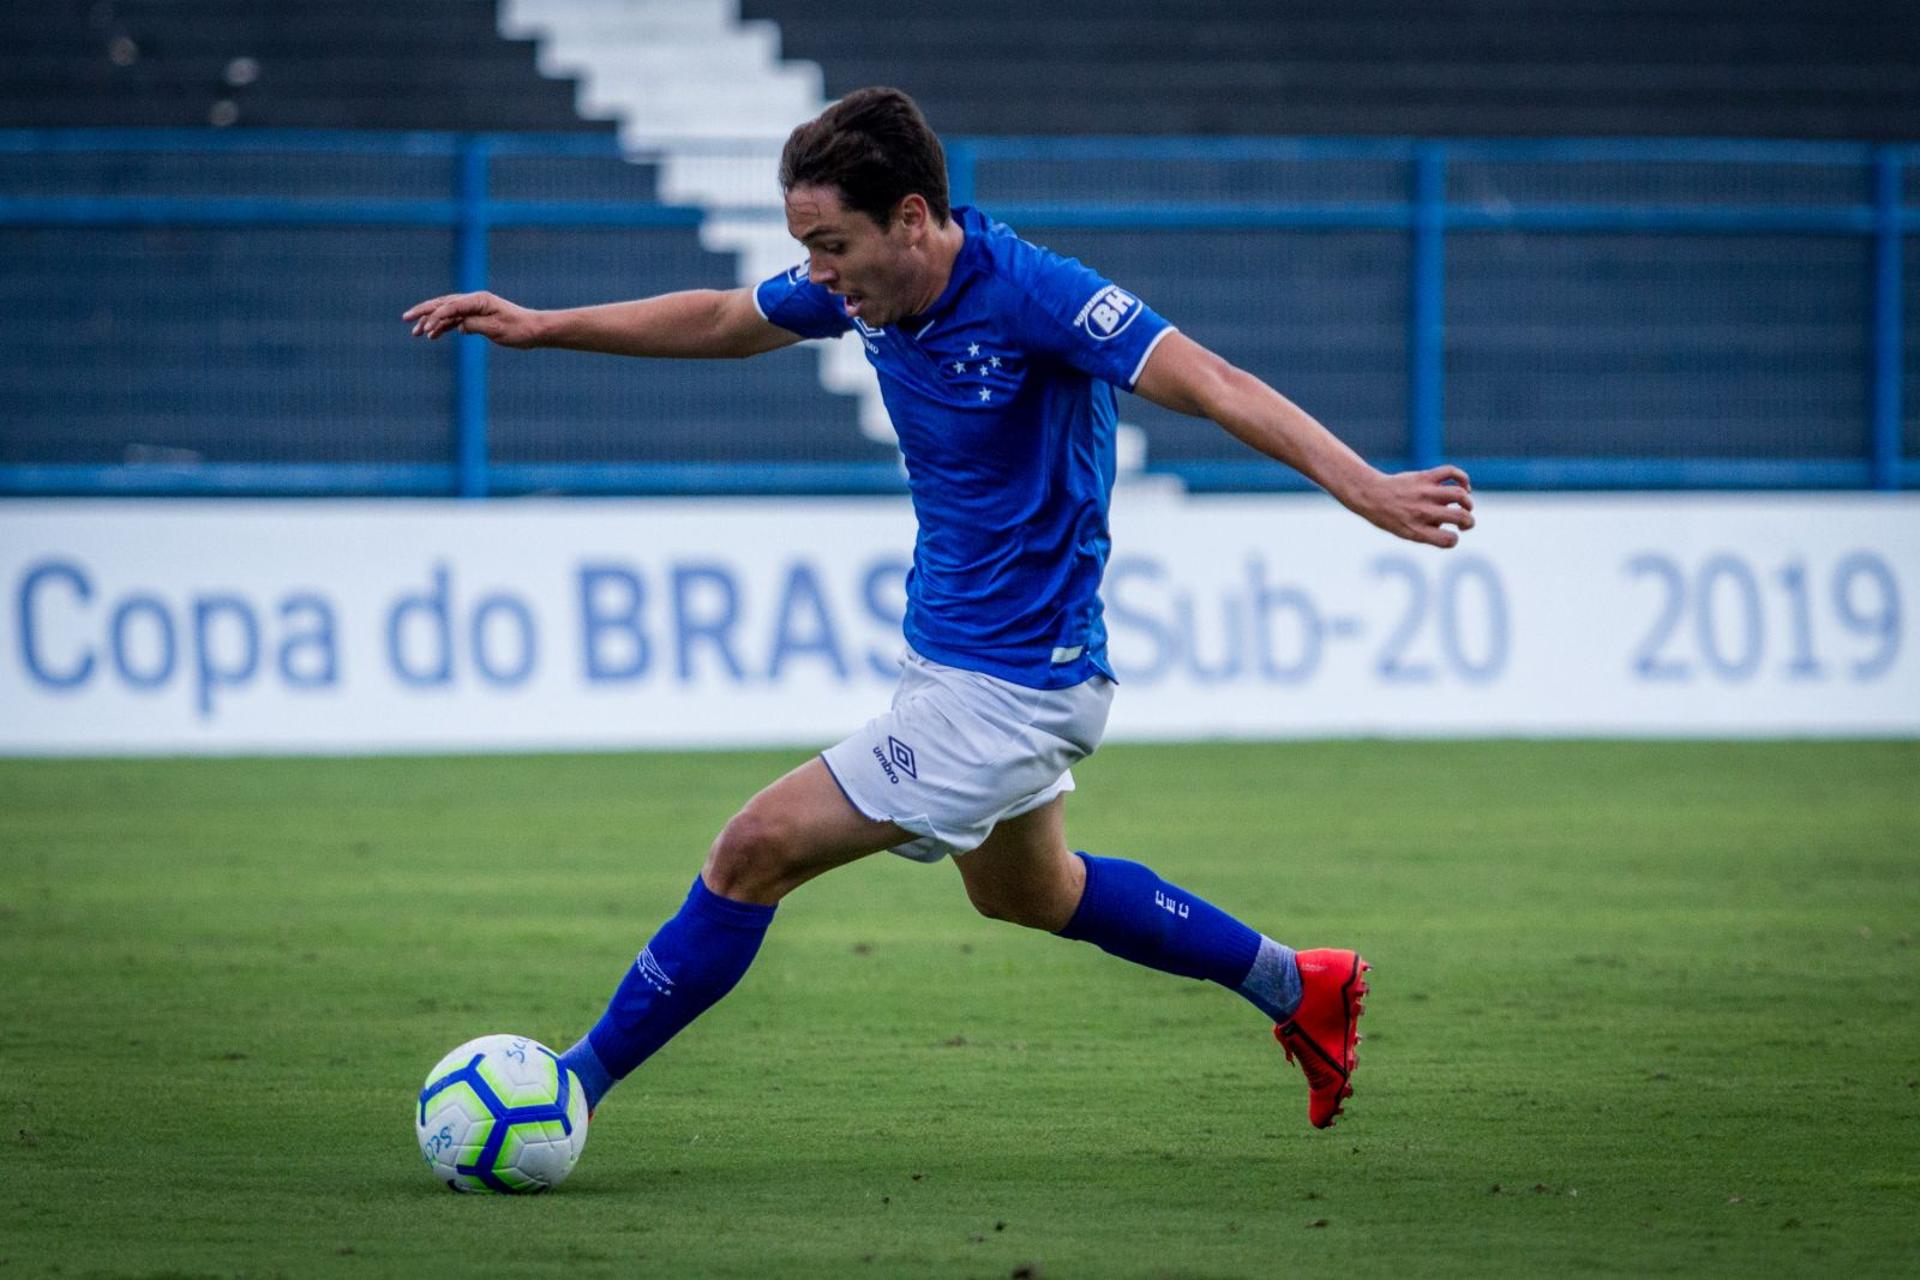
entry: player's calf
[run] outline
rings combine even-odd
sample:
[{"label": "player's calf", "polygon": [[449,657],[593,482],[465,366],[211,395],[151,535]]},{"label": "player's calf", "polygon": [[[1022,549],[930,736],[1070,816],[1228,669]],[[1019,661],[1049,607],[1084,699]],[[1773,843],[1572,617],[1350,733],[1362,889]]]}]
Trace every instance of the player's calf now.
[{"label": "player's calf", "polygon": [[732,989],[748,970],[775,915],[775,907],[736,900],[717,894],[696,877],[678,912],[657,930],[626,971],[600,1021],[560,1059],[580,1076],[591,1109],[597,1106],[606,1092]]},{"label": "player's calf", "polygon": [[1215,982],[1241,995],[1276,1022],[1289,1018],[1300,998],[1299,977],[1292,950],[1258,932],[1189,890],[1165,881],[1145,865],[1125,860],[1078,854],[1085,866],[1085,886],[1073,915],[1058,932],[1061,937],[1089,942],[1114,955],[1168,973]]}]

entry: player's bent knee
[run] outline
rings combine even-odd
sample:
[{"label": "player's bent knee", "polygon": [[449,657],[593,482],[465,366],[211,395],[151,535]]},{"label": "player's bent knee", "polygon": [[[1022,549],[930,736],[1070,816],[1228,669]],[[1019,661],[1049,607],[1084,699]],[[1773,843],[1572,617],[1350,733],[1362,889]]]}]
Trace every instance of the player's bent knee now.
[{"label": "player's bent knee", "polygon": [[1037,895],[984,890],[968,887],[969,900],[976,910],[986,918],[1000,920],[1030,928],[1055,931],[1066,922],[1061,917],[1060,905]]},{"label": "player's bent knee", "polygon": [[1004,920],[1008,918],[998,901],[990,895],[975,891],[969,887],[968,894],[970,903],[980,915],[989,919]]},{"label": "player's bent knee", "polygon": [[712,845],[702,875],[709,888],[722,896],[745,901],[759,901],[772,892],[776,897],[798,855],[798,846],[793,822],[750,805],[730,819]]}]

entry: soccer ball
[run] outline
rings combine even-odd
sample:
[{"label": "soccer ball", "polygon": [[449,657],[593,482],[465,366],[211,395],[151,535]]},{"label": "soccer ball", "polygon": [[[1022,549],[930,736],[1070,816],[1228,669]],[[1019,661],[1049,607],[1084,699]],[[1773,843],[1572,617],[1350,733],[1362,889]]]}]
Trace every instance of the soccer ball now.
[{"label": "soccer ball", "polygon": [[547,1047],[525,1036],[489,1035],[469,1041],[446,1055],[430,1072],[418,1098],[416,1121],[421,1155],[431,1174],[455,1191],[535,1193],[556,1187],[571,1172],[585,1144],[588,1124],[587,1102],[578,1077]]}]

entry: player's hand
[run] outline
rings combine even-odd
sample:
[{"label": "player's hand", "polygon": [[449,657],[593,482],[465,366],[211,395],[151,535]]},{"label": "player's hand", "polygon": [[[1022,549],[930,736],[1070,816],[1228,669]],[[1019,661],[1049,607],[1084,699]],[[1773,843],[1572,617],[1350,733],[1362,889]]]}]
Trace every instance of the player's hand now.
[{"label": "player's hand", "polygon": [[436,339],[448,332],[478,334],[506,347],[527,348],[538,343],[540,313],[518,305],[489,292],[445,295],[420,302],[403,313],[402,320],[412,323],[412,336]]},{"label": "player's hand", "polygon": [[1456,546],[1462,533],[1475,525],[1469,475],[1459,468],[1449,465],[1421,471],[1379,475],[1354,501],[1353,508],[1373,524],[1401,538],[1442,548]]}]

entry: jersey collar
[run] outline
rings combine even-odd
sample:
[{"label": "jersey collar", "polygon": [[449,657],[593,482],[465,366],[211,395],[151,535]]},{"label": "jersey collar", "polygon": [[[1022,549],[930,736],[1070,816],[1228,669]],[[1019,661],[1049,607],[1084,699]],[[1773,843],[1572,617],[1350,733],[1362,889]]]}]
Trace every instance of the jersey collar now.
[{"label": "jersey collar", "polygon": [[905,333],[917,335],[929,324],[939,319],[952,305],[959,291],[972,276],[978,273],[984,248],[985,218],[975,209],[968,206],[954,206],[950,214],[960,226],[964,234],[963,242],[951,268],[948,281],[939,296],[923,311],[900,319],[894,327]]}]

